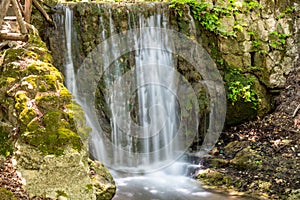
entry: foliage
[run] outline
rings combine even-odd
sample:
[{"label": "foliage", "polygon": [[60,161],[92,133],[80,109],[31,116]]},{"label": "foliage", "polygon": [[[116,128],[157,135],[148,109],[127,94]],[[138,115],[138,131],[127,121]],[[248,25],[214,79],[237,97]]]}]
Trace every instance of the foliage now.
[{"label": "foliage", "polygon": [[249,0],[245,2],[245,4],[249,11],[253,10],[254,9],[262,9],[262,6],[259,2],[250,0],[249,2]]},{"label": "foliage", "polygon": [[213,6],[210,4],[203,1],[191,0],[172,0],[170,6],[170,8],[174,8],[177,13],[180,17],[183,15],[183,11],[186,4],[187,5],[189,6],[193,14],[194,19],[200,22],[201,25],[207,30],[223,36],[232,36],[235,34],[231,32],[226,32],[226,31],[222,29],[220,18],[227,16],[231,16],[234,8],[233,1],[230,1],[229,5],[227,7],[217,6]]},{"label": "foliage", "polygon": [[237,101],[241,100],[245,102],[249,102],[253,104],[253,108],[256,109],[256,108],[258,101],[257,95],[253,87],[254,83],[254,78],[252,77],[248,78],[241,74],[240,70],[235,69],[231,69],[225,76],[226,84],[227,84],[228,98],[231,102],[233,106]]},{"label": "foliage", "polygon": [[285,8],[287,9],[280,13],[280,15],[276,18],[279,19],[280,19],[284,17],[285,15],[290,14],[291,14],[296,11],[296,9],[293,5],[292,7]]},{"label": "foliage", "polygon": [[243,30],[243,26],[236,21],[234,22],[233,31],[226,31],[222,26],[221,19],[225,17],[234,16],[239,13],[247,13],[250,11],[257,9],[259,10],[262,9],[262,5],[258,1],[250,0],[241,3],[235,0],[230,0],[220,1],[215,5],[208,3],[203,0],[198,1],[196,0],[172,0],[170,5],[170,9],[171,8],[175,9],[176,13],[181,17],[183,13],[185,5],[189,6],[192,12],[194,19],[200,22],[201,25],[207,30],[215,33],[219,35],[227,37],[227,36],[231,37],[235,37],[236,35],[235,33]]},{"label": "foliage", "polygon": [[269,33],[269,45],[270,47],[275,49],[278,50],[284,50],[284,46],[286,45],[286,39],[291,36],[288,34],[279,33],[276,31],[274,31]]}]

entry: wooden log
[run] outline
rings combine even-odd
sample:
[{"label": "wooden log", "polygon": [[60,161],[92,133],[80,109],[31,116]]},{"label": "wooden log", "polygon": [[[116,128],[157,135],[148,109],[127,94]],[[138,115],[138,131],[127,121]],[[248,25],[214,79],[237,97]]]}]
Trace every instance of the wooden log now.
[{"label": "wooden log", "polygon": [[22,41],[26,42],[28,39],[28,35],[24,35],[17,33],[3,33],[1,34],[0,35],[0,41],[10,40],[17,41]]},{"label": "wooden log", "polygon": [[33,4],[39,11],[50,24],[54,25],[54,23],[47,13],[39,3],[38,0],[32,0]]},{"label": "wooden log", "polygon": [[26,34],[28,33],[24,22],[22,16],[21,12],[18,6],[17,0],[11,0],[12,6],[14,10],[15,14],[17,18],[18,23],[20,27],[20,30],[22,34]]},{"label": "wooden log", "polygon": [[10,0],[1,0],[0,5],[0,12],[1,10],[0,15],[0,30],[3,22],[3,20],[6,14],[10,4]]},{"label": "wooden log", "polygon": [[31,14],[32,10],[32,0],[25,0],[25,4],[24,15],[25,21],[28,23],[30,23]]}]

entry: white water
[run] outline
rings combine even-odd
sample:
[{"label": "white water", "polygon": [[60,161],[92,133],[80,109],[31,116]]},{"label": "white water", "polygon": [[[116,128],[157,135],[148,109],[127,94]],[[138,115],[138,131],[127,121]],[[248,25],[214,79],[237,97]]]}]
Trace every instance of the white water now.
[{"label": "white water", "polygon": [[[72,12],[69,8],[65,7],[65,38],[67,50],[65,68],[66,85],[73,95],[75,99],[83,108],[86,114],[87,123],[92,129],[90,141],[90,150],[93,156],[108,166],[118,170],[138,172],[143,172],[155,170],[172,164],[184,152],[179,152],[181,145],[174,138],[178,131],[179,114],[176,90],[182,82],[180,82],[174,69],[174,59],[170,49],[171,42],[168,36],[151,29],[142,29],[145,27],[150,27],[167,28],[166,17],[164,14],[158,14],[146,18],[140,14],[137,24],[130,28],[139,28],[137,32],[133,35],[135,48],[134,61],[135,68],[123,76],[120,61],[116,59],[112,73],[116,76],[125,79],[120,81],[116,80],[113,83],[114,85],[105,96],[112,114],[111,121],[112,132],[110,140],[105,137],[99,124],[95,113],[92,109],[94,108],[87,99],[78,94],[76,83],[76,74],[74,68],[72,57],[72,29],[73,19]],[[118,41],[112,40],[113,49],[107,45],[103,45],[107,56],[103,58],[103,66],[110,67],[110,57],[118,57]],[[132,96],[137,99],[137,110],[138,122],[132,121],[128,107],[132,105]],[[115,34],[115,29],[111,9],[108,7],[109,15],[109,35]],[[133,90],[120,84],[124,83],[124,80],[132,82],[130,87],[134,86]],[[137,21],[129,11],[128,13],[128,22],[130,25],[130,20]],[[106,85],[112,85],[112,79],[104,77]],[[101,35],[103,40],[107,38],[107,34],[104,30]],[[107,147],[108,142],[113,143],[113,148]],[[146,48],[148,46],[156,46],[151,49]],[[99,25],[104,29],[103,23]],[[103,22],[102,16],[99,22]],[[182,143],[187,142],[183,139]]]},{"label": "white water", "polygon": [[[124,85],[116,80],[116,87],[113,86],[106,98],[112,113],[111,125],[112,129],[111,138],[106,138],[103,134],[96,115],[93,111],[94,108],[88,100],[78,95],[76,84],[76,75],[73,64],[72,57],[72,12],[67,8],[65,8],[65,30],[67,53],[65,67],[66,85],[73,95],[76,100],[84,108],[86,115],[87,123],[92,129],[90,141],[90,150],[94,157],[113,169],[119,169],[123,170],[127,168],[129,172],[134,168],[142,172],[152,168],[156,169],[156,164],[178,156],[176,146],[180,146],[175,140],[175,144],[168,145],[175,135],[178,128],[178,108],[176,96],[176,91],[167,88],[175,88],[178,81],[175,77],[176,74],[174,70],[173,55],[168,52],[171,42],[168,37],[150,30],[139,32],[134,35],[134,39],[137,51],[136,50],[134,59],[135,63],[135,69],[128,75],[134,75],[135,94]],[[198,182],[192,180],[184,176],[188,167],[186,163],[174,162],[171,166],[162,171],[141,176],[137,176],[123,177],[127,175],[112,171],[115,178],[118,190],[114,200],[137,199],[153,200],[156,199],[187,199],[191,200],[202,199],[228,199],[228,197],[213,194],[202,189]],[[139,23],[132,28],[154,27],[167,28],[165,16],[162,13],[146,18],[139,16]],[[137,95],[138,109],[138,125],[137,127],[126,107],[132,103],[128,97],[128,93]],[[108,59],[104,58],[104,66],[110,66],[109,57],[114,57],[120,54],[118,51],[111,51],[108,46],[104,45],[104,49],[107,48]],[[110,34],[114,34],[115,28],[113,18],[110,15]],[[154,49],[144,48],[149,42],[158,48]],[[115,73],[122,76],[122,70],[117,67]],[[107,147],[107,142],[113,142],[114,148]],[[136,20],[131,17],[132,13],[128,12],[130,25],[130,20]],[[120,117],[128,123],[123,124],[119,121]],[[103,39],[107,38],[106,34],[103,30],[102,35]],[[107,79],[106,83],[111,85],[111,80]],[[113,45],[118,45],[118,41],[113,41]],[[121,63],[117,61],[113,64],[117,66]],[[100,22],[104,19],[100,17]],[[128,78],[127,73],[125,80]],[[196,168],[199,166],[192,166]]]},{"label": "white water", "polygon": [[77,95],[77,91],[76,84],[74,67],[73,63],[72,52],[72,32],[73,18],[73,14],[71,10],[69,9],[65,9],[65,30],[69,30],[65,32],[66,36],[65,35],[66,41],[67,54],[65,57],[65,68],[66,80],[65,82],[68,89],[73,95],[75,98]]}]

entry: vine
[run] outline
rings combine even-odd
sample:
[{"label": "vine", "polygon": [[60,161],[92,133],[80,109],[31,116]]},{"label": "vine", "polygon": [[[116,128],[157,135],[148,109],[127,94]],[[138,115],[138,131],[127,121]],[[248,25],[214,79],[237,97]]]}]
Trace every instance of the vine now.
[{"label": "vine", "polygon": [[172,0],[169,8],[173,8],[180,17],[183,15],[183,11],[186,4],[187,5],[189,6],[192,12],[194,19],[200,22],[201,25],[207,30],[215,33],[222,36],[235,36],[234,32],[228,32],[226,31],[222,28],[220,19],[223,17],[228,16],[232,16],[232,12],[235,8],[233,2],[235,1],[229,1],[229,2],[228,6],[224,7],[220,6],[213,6],[210,4],[203,1],[189,0]]},{"label": "vine", "polygon": [[225,76],[226,83],[227,85],[228,96],[229,102],[230,100],[233,106],[236,102],[241,100],[246,103],[252,103],[252,109],[256,109],[258,103],[258,99],[257,94],[253,87],[254,85],[254,77],[247,77],[242,74],[241,75],[241,70],[235,69],[231,69]]}]

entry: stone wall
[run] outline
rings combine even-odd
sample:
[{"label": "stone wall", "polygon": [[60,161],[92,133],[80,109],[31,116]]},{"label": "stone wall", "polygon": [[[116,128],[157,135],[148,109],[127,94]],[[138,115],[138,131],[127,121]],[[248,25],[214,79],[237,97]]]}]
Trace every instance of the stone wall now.
[{"label": "stone wall", "polygon": [[[276,104],[275,98],[283,87],[287,76],[295,62],[298,55],[295,21],[298,6],[297,2],[289,1],[284,2],[268,1],[237,1],[230,3],[226,1],[207,1],[206,9],[200,13],[195,12],[196,8],[192,3],[183,5],[179,3],[115,3],[85,3],[69,4],[74,13],[73,36],[74,43],[73,47],[75,64],[78,69],[84,58],[102,41],[102,35],[105,31],[106,37],[110,37],[109,18],[113,19],[115,33],[127,30],[132,27],[134,20],[140,13],[145,16],[160,12],[168,16],[168,28],[181,32],[196,40],[205,47],[217,64],[220,72],[223,76],[228,95],[227,117],[226,124],[235,124],[263,116],[275,108]],[[57,64],[61,70],[64,62],[64,45],[64,38],[62,34],[64,25],[62,21],[58,21],[56,28],[49,31],[45,36]],[[177,68],[191,83],[198,82],[191,77],[199,76],[195,70],[178,60]],[[56,7],[56,15],[63,15],[63,9]],[[209,17],[214,15],[217,19],[202,18],[207,12]],[[136,12],[136,16],[128,17],[128,11]],[[214,23],[210,28],[209,23]]]}]

